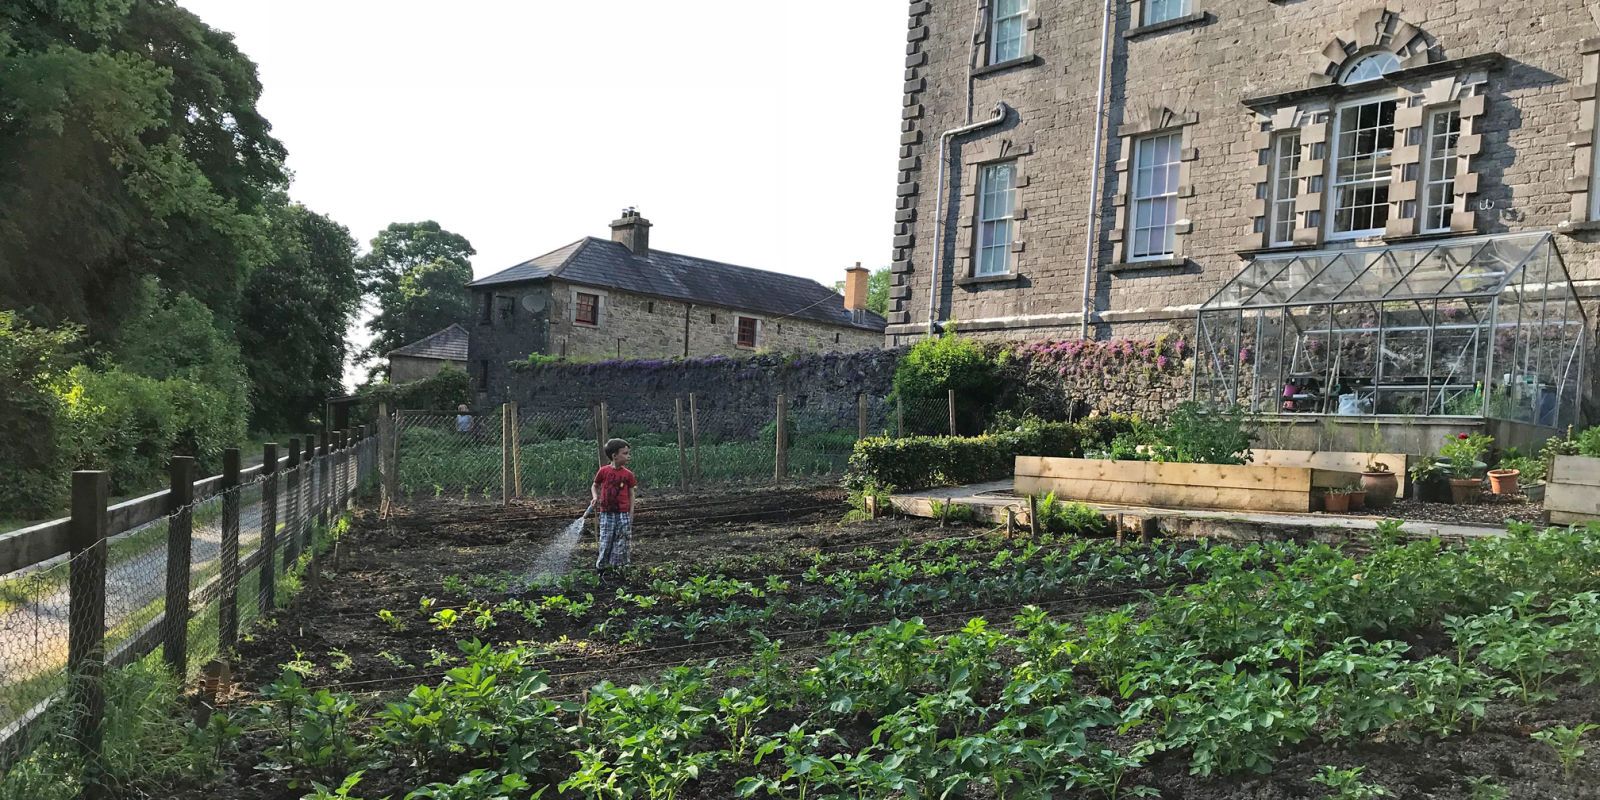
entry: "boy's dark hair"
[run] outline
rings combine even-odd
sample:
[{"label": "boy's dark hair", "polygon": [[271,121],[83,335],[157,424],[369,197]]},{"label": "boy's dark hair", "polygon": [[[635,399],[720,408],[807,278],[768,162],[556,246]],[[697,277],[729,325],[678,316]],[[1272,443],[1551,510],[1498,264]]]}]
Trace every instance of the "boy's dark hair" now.
[{"label": "boy's dark hair", "polygon": [[628,442],[619,438],[614,438],[605,443],[604,449],[604,453],[607,459],[614,459],[617,452],[625,448],[631,447]]}]

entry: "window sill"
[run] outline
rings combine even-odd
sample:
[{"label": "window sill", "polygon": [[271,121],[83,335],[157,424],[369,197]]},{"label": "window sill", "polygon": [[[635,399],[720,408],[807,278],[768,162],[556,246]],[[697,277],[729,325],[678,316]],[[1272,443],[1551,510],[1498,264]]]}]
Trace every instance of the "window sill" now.
[{"label": "window sill", "polygon": [[1570,235],[1574,234],[1600,232],[1600,220],[1579,220],[1577,221],[1570,221],[1561,223],[1557,228],[1557,232]]},{"label": "window sill", "polygon": [[1321,245],[1311,244],[1282,244],[1255,248],[1243,249],[1235,251],[1237,255],[1243,258],[1252,258],[1256,256],[1301,251],[1309,251],[1318,249]]},{"label": "window sill", "polygon": [[598,323],[594,323],[579,321],[574,321],[572,324],[576,327],[598,329],[599,327]]},{"label": "window sill", "polygon": [[1123,38],[1130,40],[1138,39],[1181,28],[1199,26],[1210,21],[1210,13],[1201,11],[1153,24],[1139,26],[1128,30],[1123,33]]},{"label": "window sill", "polygon": [[1418,242],[1476,235],[1476,232],[1434,231],[1422,233],[1387,236],[1382,237],[1386,243],[1401,243]]},{"label": "window sill", "polygon": [[1113,274],[1143,272],[1187,267],[1190,263],[1188,259],[1184,257],[1163,259],[1127,262],[1111,265],[1107,270]]},{"label": "window sill", "polygon": [[956,281],[958,286],[969,287],[1011,284],[1020,281],[1021,275],[1013,273],[995,275],[973,276],[961,278]]},{"label": "window sill", "polygon": [[1030,55],[981,67],[972,71],[972,77],[980,77],[1038,64],[1039,60],[1037,55]]}]

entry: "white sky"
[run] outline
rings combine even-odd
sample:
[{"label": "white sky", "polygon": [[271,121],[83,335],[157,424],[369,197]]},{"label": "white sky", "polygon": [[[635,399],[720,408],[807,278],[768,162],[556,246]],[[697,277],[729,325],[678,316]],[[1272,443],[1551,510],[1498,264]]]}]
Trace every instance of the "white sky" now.
[{"label": "white sky", "polygon": [[259,65],[264,91],[261,106],[289,151],[293,198],[349,227],[363,246],[388,222],[432,219],[472,240],[476,275],[487,275],[587,235],[609,237],[608,224],[624,206],[637,206],[653,223],[653,247],[811,277],[831,285],[855,261],[881,267],[890,257],[905,23],[903,0],[619,0],[571,2],[548,0],[179,0],[212,26],[235,34],[241,49]]},{"label": "white sky", "polygon": [[[480,278],[588,235],[605,237],[622,207],[635,206],[653,222],[652,247],[805,276],[833,285],[853,263],[886,266],[891,248],[906,16],[903,2],[887,0],[582,0],[179,0],[209,25],[234,34],[242,50],[258,64],[264,91],[260,107],[288,149],[293,198],[345,225],[364,247],[389,222],[432,219],[469,239],[478,252],[473,265]],[[355,349],[371,340],[360,322],[350,333]],[[345,381],[353,387],[365,373],[352,364]]]}]

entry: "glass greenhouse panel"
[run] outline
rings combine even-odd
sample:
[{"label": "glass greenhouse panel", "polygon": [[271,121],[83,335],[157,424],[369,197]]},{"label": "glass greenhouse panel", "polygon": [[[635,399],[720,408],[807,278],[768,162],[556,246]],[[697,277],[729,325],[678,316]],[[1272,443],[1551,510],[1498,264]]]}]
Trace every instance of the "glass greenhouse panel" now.
[{"label": "glass greenhouse panel", "polygon": [[1254,414],[1409,415],[1499,418],[1557,428],[1576,417],[1580,399],[1587,322],[1550,234],[1541,233],[1459,238],[1433,243],[1262,256],[1251,262],[1199,309],[1195,396],[1242,406]]}]

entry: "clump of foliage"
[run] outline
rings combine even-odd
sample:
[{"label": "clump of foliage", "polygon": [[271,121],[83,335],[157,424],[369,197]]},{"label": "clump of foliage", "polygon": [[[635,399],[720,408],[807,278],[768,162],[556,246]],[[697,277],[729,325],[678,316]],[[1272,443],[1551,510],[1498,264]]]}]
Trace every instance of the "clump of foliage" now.
[{"label": "clump of foliage", "polygon": [[1360,780],[1365,768],[1361,767],[1341,769],[1331,766],[1324,766],[1319,773],[1311,778],[1312,782],[1327,787],[1331,793],[1326,796],[1332,800],[1368,800],[1375,798],[1392,796],[1388,790],[1379,785],[1366,783]]},{"label": "clump of foliage", "polygon": [[0,481],[0,511],[38,517],[64,503],[66,484],[62,477],[71,467],[71,453],[67,445],[66,391],[72,359],[71,350],[81,331],[70,326],[55,330],[33,327],[12,311],[0,311],[0,464],[4,464],[5,479]]},{"label": "clump of foliage", "polygon": [[452,367],[447,367],[429,377],[401,384],[380,383],[364,386],[360,393],[364,406],[375,410],[379,402],[388,401],[393,409],[415,410],[442,410],[453,411],[461,404],[470,404],[472,396],[471,380],[465,371]]},{"label": "clump of foliage", "polygon": [[1155,433],[1154,460],[1165,462],[1238,465],[1248,463],[1252,437],[1244,426],[1242,410],[1235,406],[1217,408],[1194,401],[1186,401],[1178,406]]},{"label": "clump of foliage", "polygon": [[1584,722],[1576,727],[1554,726],[1532,733],[1532,738],[1545,744],[1554,749],[1563,769],[1564,776],[1571,778],[1578,762],[1586,754],[1587,750],[1582,741],[1583,737],[1592,730],[1600,729],[1600,725]]},{"label": "clump of foliage", "polygon": [[[959,428],[965,431],[976,430],[990,408],[997,371],[996,363],[978,341],[950,332],[943,336],[922,340],[908,350],[898,363],[893,380],[893,399],[910,407],[918,408],[920,404],[938,405],[947,402],[949,392],[955,391]],[[914,415],[906,421],[915,428],[921,421],[920,415]]]},{"label": "clump of foliage", "polygon": [[1080,502],[1063,502],[1058,500],[1053,491],[1038,499],[1036,506],[1040,530],[1054,534],[1068,534],[1082,536],[1093,536],[1104,535],[1110,526],[1105,517],[1092,507]]},{"label": "clump of foliage", "polygon": [[1451,476],[1455,478],[1469,478],[1479,475],[1480,466],[1493,442],[1493,438],[1483,433],[1462,433],[1446,438],[1439,451],[1440,458],[1449,465]]}]

